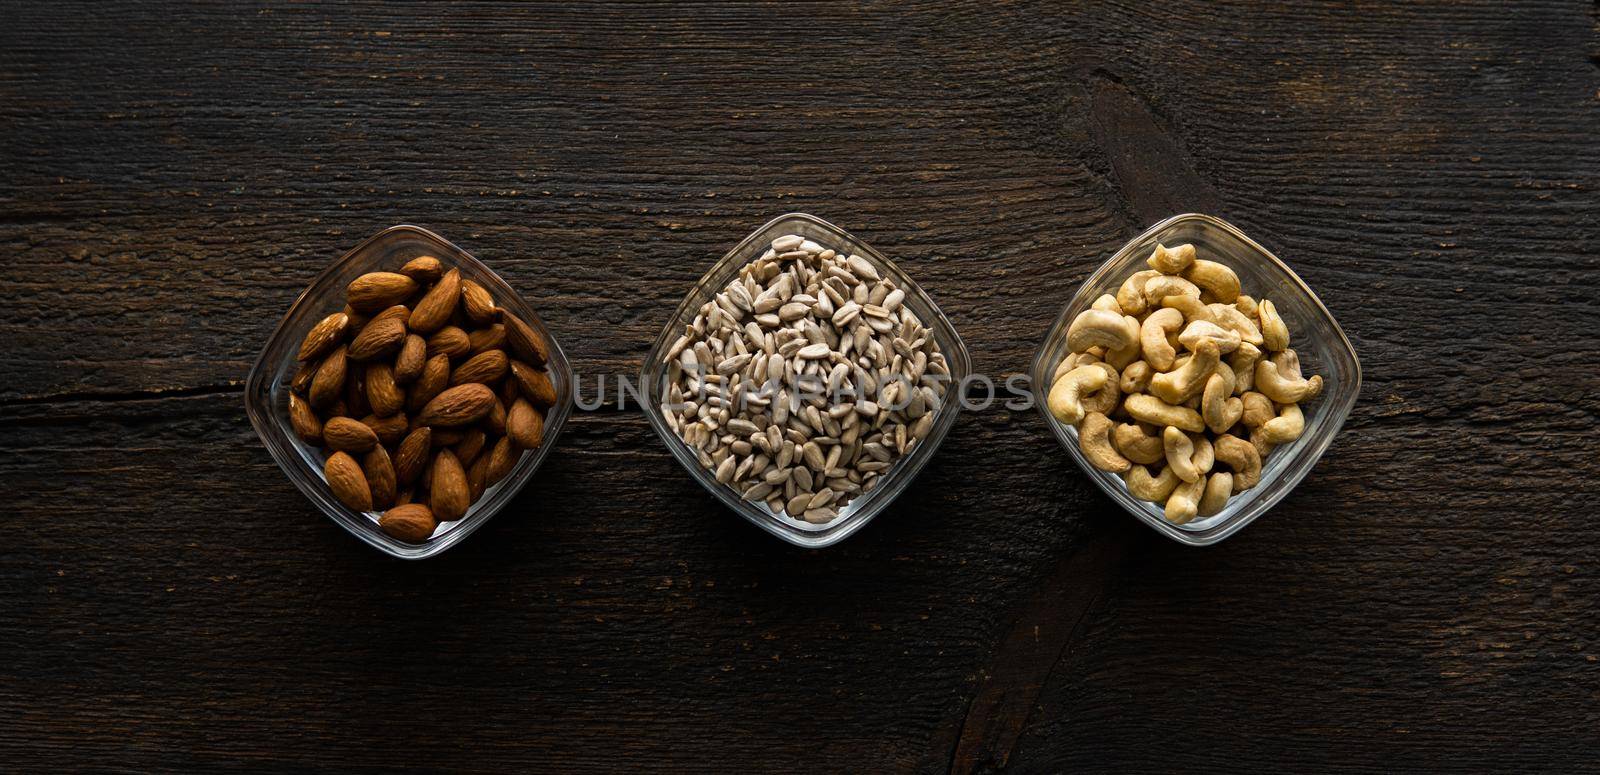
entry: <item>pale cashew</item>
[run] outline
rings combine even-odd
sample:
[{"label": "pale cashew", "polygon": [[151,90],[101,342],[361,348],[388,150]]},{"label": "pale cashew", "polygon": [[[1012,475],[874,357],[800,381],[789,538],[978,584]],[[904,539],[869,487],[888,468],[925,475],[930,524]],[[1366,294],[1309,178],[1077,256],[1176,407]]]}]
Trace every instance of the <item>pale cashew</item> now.
[{"label": "pale cashew", "polygon": [[1143,393],[1130,395],[1125,399],[1124,407],[1130,416],[1137,420],[1161,426],[1173,426],[1192,432],[1202,432],[1205,426],[1200,414],[1195,410],[1169,404],[1155,396]]},{"label": "pale cashew", "polygon": [[1304,379],[1298,354],[1294,349],[1284,349],[1273,354],[1270,359],[1277,368],[1280,376],[1292,380]]},{"label": "pale cashew", "polygon": [[1205,443],[1203,456],[1189,436],[1177,428],[1170,426],[1163,431],[1163,444],[1165,457],[1169,468],[1175,471],[1178,477],[1186,482],[1192,482],[1203,477],[1214,462],[1212,449],[1209,442]]},{"label": "pale cashew", "polygon": [[1165,518],[1174,524],[1184,524],[1190,521],[1198,514],[1198,502],[1205,488],[1205,480],[1201,479],[1194,482],[1185,482],[1179,485],[1167,499],[1164,511]]},{"label": "pale cashew", "polygon": [[1124,281],[1116,293],[1116,299],[1124,314],[1138,315],[1145,312],[1148,308],[1148,303],[1144,294],[1144,284],[1152,277],[1161,276],[1159,271],[1151,269],[1137,272]]},{"label": "pale cashew", "polygon": [[1215,460],[1214,453],[1214,447],[1210,439],[1205,434],[1195,434],[1191,436],[1191,441],[1194,445],[1195,451],[1191,459],[1195,466],[1202,474],[1207,473],[1213,468]]},{"label": "pale cashew", "polygon": [[1233,472],[1233,492],[1240,492],[1255,486],[1260,482],[1262,467],[1262,459],[1257,447],[1250,442],[1229,434],[1221,434],[1214,442],[1216,460],[1228,466]]},{"label": "pale cashew", "polygon": [[1268,351],[1275,351],[1282,350],[1288,347],[1290,336],[1287,326],[1271,301],[1263,298],[1258,304],[1258,317],[1260,321],[1260,328]]},{"label": "pale cashew", "polygon": [[1112,412],[1119,406],[1121,401],[1120,380],[1120,373],[1109,363],[1100,362],[1087,365],[1091,367],[1100,369],[1106,373],[1107,377],[1105,384],[1094,392],[1080,395],[1080,401],[1085,413],[1095,413],[1108,414]]},{"label": "pale cashew", "polygon": [[1107,310],[1091,309],[1080,313],[1069,327],[1068,336],[1068,347],[1071,352],[1083,352],[1094,346],[1104,347],[1107,352],[1124,349],[1138,344],[1138,325],[1130,318]]},{"label": "pale cashew", "polygon": [[1231,304],[1235,302],[1240,292],[1240,281],[1235,272],[1224,264],[1197,258],[1181,275],[1208,293],[1214,301]]},{"label": "pale cashew", "polygon": [[1250,432],[1249,442],[1257,452],[1258,456],[1264,459],[1268,456],[1275,447],[1275,445],[1267,440],[1266,436],[1259,427]]},{"label": "pale cashew", "polygon": [[1094,365],[1077,367],[1059,378],[1052,386],[1047,399],[1047,405],[1052,415],[1062,422],[1075,426],[1083,417],[1084,411],[1081,401],[1081,396],[1087,393],[1091,393],[1101,388],[1107,378],[1106,371]]},{"label": "pale cashew", "polygon": [[1201,392],[1207,379],[1220,363],[1219,349],[1214,342],[1203,341],[1188,360],[1174,370],[1153,376],[1149,388],[1151,394],[1170,404],[1180,404]]},{"label": "pale cashew", "polygon": [[1148,266],[1165,274],[1176,275],[1180,273],[1195,260],[1195,247],[1191,244],[1183,244],[1168,248],[1158,244],[1147,261]]},{"label": "pale cashew", "polygon": [[1133,465],[1123,476],[1125,482],[1131,495],[1142,500],[1154,502],[1164,502],[1181,481],[1170,468],[1163,468],[1158,476],[1151,476],[1145,465]]},{"label": "pale cashew", "polygon": [[1145,391],[1154,372],[1149,363],[1143,360],[1137,360],[1130,364],[1122,370],[1119,388],[1125,393],[1139,393]]},{"label": "pale cashew", "polygon": [[1258,305],[1256,300],[1252,297],[1244,294],[1240,294],[1233,305],[1248,317],[1255,318],[1257,314]]},{"label": "pale cashew", "polygon": [[1175,296],[1185,296],[1199,299],[1201,291],[1195,284],[1181,277],[1166,275],[1161,275],[1147,281],[1144,286],[1144,292],[1148,303],[1152,305],[1161,303],[1166,297]]},{"label": "pale cashew", "polygon": [[1319,393],[1322,387],[1322,379],[1319,374],[1309,379],[1291,379],[1280,373],[1278,365],[1271,360],[1263,359],[1256,362],[1254,376],[1254,388],[1275,402],[1281,404],[1290,404],[1297,403],[1311,395]]},{"label": "pale cashew", "polygon": [[1148,465],[1165,459],[1165,450],[1160,434],[1147,433],[1136,424],[1119,424],[1111,432],[1112,443],[1123,456],[1136,463]]},{"label": "pale cashew", "polygon": [[1169,343],[1168,336],[1183,326],[1184,318],[1180,311],[1170,308],[1162,308],[1151,313],[1142,324],[1140,334],[1145,359],[1156,371],[1167,371],[1171,369],[1176,356],[1176,349]]},{"label": "pale cashew", "polygon": [[1137,337],[1140,330],[1140,320],[1131,316],[1123,316],[1125,328],[1134,334],[1133,341],[1126,347],[1109,351],[1104,355],[1104,360],[1119,370],[1141,357],[1141,343]]},{"label": "pale cashew", "polygon": [[1233,306],[1219,303],[1206,304],[1206,309],[1211,313],[1212,321],[1225,328],[1231,329],[1239,333],[1244,341],[1260,346],[1263,342],[1263,336],[1253,320]]},{"label": "pale cashew", "polygon": [[1220,512],[1233,492],[1233,476],[1227,472],[1217,472],[1210,475],[1199,501],[1197,508],[1197,516],[1208,517]]},{"label": "pale cashew", "polygon": [[1108,435],[1112,427],[1112,422],[1101,412],[1089,412],[1084,416],[1079,428],[1079,447],[1086,458],[1098,469],[1114,473],[1122,473],[1128,471],[1132,463],[1113,448]]},{"label": "pale cashew", "polygon": [[1297,404],[1285,404],[1280,407],[1278,416],[1262,425],[1259,430],[1265,442],[1275,445],[1279,445],[1291,442],[1299,438],[1304,430],[1304,414]]},{"label": "pale cashew", "polygon": [[1183,315],[1187,321],[1204,320],[1217,323],[1216,317],[1207,306],[1196,297],[1190,296],[1168,296],[1160,300],[1161,307],[1178,309]]},{"label": "pale cashew", "polygon": [[1254,380],[1254,365],[1262,354],[1261,350],[1253,344],[1246,342],[1241,342],[1239,348],[1229,355],[1228,363],[1235,374],[1234,394],[1240,394],[1252,389]]},{"label": "pale cashew", "polygon": [[1091,308],[1113,312],[1119,315],[1124,314],[1124,311],[1114,296],[1109,294],[1102,294],[1092,303]]},{"label": "pale cashew", "polygon": [[1243,412],[1243,400],[1231,396],[1231,390],[1227,379],[1220,373],[1214,373],[1208,380],[1202,395],[1201,414],[1208,428],[1214,433],[1223,433],[1239,421]]},{"label": "pale cashew", "polygon": [[1246,427],[1253,429],[1258,428],[1266,422],[1274,418],[1277,414],[1271,400],[1263,394],[1255,391],[1246,391],[1241,396],[1243,411],[1240,419]]},{"label": "pale cashew", "polygon": [[[1200,341],[1209,340],[1215,343],[1221,353],[1230,353],[1237,349],[1242,341],[1240,334],[1236,331],[1224,328],[1208,321],[1198,320],[1188,323],[1178,337],[1179,342],[1192,351],[1197,350]],[[1143,331],[1140,336],[1143,340]]]}]

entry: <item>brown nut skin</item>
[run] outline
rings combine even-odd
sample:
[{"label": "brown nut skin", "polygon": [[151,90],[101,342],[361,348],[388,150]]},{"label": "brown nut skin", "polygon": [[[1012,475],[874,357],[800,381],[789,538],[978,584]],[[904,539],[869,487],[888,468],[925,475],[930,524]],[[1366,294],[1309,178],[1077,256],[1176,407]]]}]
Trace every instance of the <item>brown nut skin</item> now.
[{"label": "brown nut skin", "polygon": [[323,437],[326,444],[334,450],[356,454],[367,452],[378,445],[378,438],[374,430],[357,420],[346,417],[335,417],[325,423],[323,429]]},{"label": "brown nut skin", "polygon": [[417,424],[434,427],[457,428],[475,423],[487,415],[496,399],[494,392],[482,383],[473,382],[452,387],[442,392],[427,404],[417,418]]},{"label": "brown nut skin", "polygon": [[409,486],[417,480],[427,466],[432,454],[432,429],[424,426],[411,431],[399,444],[393,461],[396,472],[397,483],[402,486]]},{"label": "brown nut skin", "polygon": [[396,382],[392,366],[385,362],[376,362],[368,365],[365,374],[365,386],[368,402],[373,414],[380,417],[392,416],[404,408],[405,394]]},{"label": "brown nut skin", "polygon": [[330,455],[324,463],[324,475],[331,491],[342,504],[355,511],[362,512],[373,510],[371,492],[362,468],[353,457],[342,451]]},{"label": "brown nut skin", "polygon": [[452,386],[474,382],[489,385],[496,385],[507,375],[509,368],[509,360],[503,350],[487,350],[466,360],[452,372],[450,380]]},{"label": "brown nut skin", "polygon": [[307,444],[319,447],[323,445],[323,423],[311,408],[307,402],[291,392],[288,403],[291,425],[297,437]]},{"label": "brown nut skin", "polygon": [[408,276],[421,284],[436,282],[445,272],[441,261],[433,256],[420,256],[409,261],[400,269],[400,273]]},{"label": "brown nut skin", "polygon": [[349,328],[349,316],[339,311],[320,320],[306,336],[297,354],[297,361],[310,361],[325,356],[342,342]]},{"label": "brown nut skin", "polygon": [[443,522],[459,520],[465,515],[471,503],[470,487],[466,477],[466,472],[459,461],[451,451],[447,449],[437,452],[432,469],[430,488],[430,505],[436,518]]},{"label": "brown nut skin", "polygon": [[488,327],[475,330],[469,332],[470,354],[475,355],[487,350],[496,349],[506,350],[506,330],[504,324],[496,323]]},{"label": "brown nut skin", "polygon": [[319,365],[313,377],[308,393],[308,401],[313,408],[321,410],[329,407],[339,400],[343,392],[347,373],[347,348],[341,345],[328,354]]},{"label": "brown nut skin", "polygon": [[382,444],[391,445],[398,443],[410,430],[409,421],[405,414],[401,412],[385,417],[381,417],[371,414],[361,417],[361,422],[373,430]]},{"label": "brown nut skin", "polygon": [[507,342],[513,354],[519,359],[537,368],[542,368],[549,360],[548,347],[543,337],[526,322],[507,311],[502,311],[501,319],[506,328]]},{"label": "brown nut skin", "polygon": [[439,280],[417,303],[411,315],[410,329],[424,335],[433,334],[449,322],[459,303],[461,277],[459,269],[450,269]]},{"label": "brown nut skin", "polygon": [[374,509],[381,510],[394,506],[397,495],[397,485],[396,476],[390,456],[383,446],[377,445],[366,453],[362,459],[362,467],[370,489]]},{"label": "brown nut skin", "polygon": [[349,346],[348,357],[358,361],[367,361],[385,357],[398,352],[407,335],[406,324],[397,317],[387,317],[380,319],[374,319],[361,329]]},{"label": "brown nut skin", "polygon": [[544,427],[543,416],[525,399],[519,399],[508,412],[506,425],[508,437],[521,449],[533,449],[540,446]]},{"label": "brown nut skin", "polygon": [[427,339],[428,346],[427,353],[430,358],[439,355],[446,355],[453,361],[467,356],[471,349],[470,336],[461,328],[454,326],[444,326]]},{"label": "brown nut skin", "polygon": [[427,360],[426,352],[427,348],[425,339],[418,334],[408,334],[397,356],[393,369],[394,377],[397,384],[404,385],[410,384],[420,377]]},{"label": "brown nut skin", "polygon": [[414,413],[421,411],[424,406],[448,387],[450,368],[449,357],[442,355],[438,355],[427,359],[422,373],[413,385],[407,401],[407,410]]},{"label": "brown nut skin", "polygon": [[372,272],[357,277],[347,286],[346,300],[348,305],[357,311],[372,313],[403,302],[413,294],[419,287],[416,281],[406,275],[388,272]]},{"label": "brown nut skin", "polygon": [[537,407],[548,408],[557,402],[557,394],[553,384],[544,371],[533,367],[514,359],[510,364],[511,373],[522,394]]},{"label": "brown nut skin", "polygon": [[387,534],[399,540],[409,543],[418,544],[426,542],[437,528],[437,521],[428,505],[417,503],[409,503],[404,505],[398,505],[385,512],[379,519],[379,527]]},{"label": "brown nut skin", "polygon": [[471,280],[463,280],[461,284],[462,304],[462,310],[467,319],[478,326],[486,326],[494,322],[498,316],[498,310],[495,305],[492,296],[486,288]]}]

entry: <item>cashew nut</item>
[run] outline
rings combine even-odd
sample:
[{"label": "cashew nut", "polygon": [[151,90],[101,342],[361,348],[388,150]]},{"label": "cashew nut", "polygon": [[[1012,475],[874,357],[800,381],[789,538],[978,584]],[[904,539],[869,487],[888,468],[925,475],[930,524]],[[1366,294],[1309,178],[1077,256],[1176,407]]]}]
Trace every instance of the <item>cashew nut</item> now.
[{"label": "cashew nut", "polygon": [[1243,412],[1243,400],[1231,396],[1232,391],[1227,379],[1220,373],[1213,373],[1208,379],[1202,395],[1201,414],[1208,428],[1214,433],[1223,433],[1239,421]]},{"label": "cashew nut", "polygon": [[1148,303],[1152,305],[1160,303],[1168,296],[1185,296],[1199,299],[1201,291],[1195,284],[1181,277],[1166,275],[1162,275],[1149,279],[1144,286],[1144,292]]},{"label": "cashew nut", "polygon": [[1296,380],[1304,379],[1298,354],[1294,349],[1284,349],[1272,354],[1270,359],[1278,369],[1279,375],[1287,379]]},{"label": "cashew nut", "polygon": [[1137,336],[1140,329],[1140,321],[1132,316],[1124,316],[1124,322],[1126,329],[1134,333],[1134,341],[1128,346],[1123,348],[1111,350],[1105,354],[1104,360],[1115,368],[1120,369],[1140,358],[1141,346]]},{"label": "cashew nut", "polygon": [[1172,371],[1153,376],[1149,388],[1150,393],[1170,404],[1179,404],[1203,390],[1206,380],[1220,363],[1219,348],[1212,341],[1203,341],[1186,362]]},{"label": "cashew nut", "polygon": [[1197,469],[1206,474],[1213,468],[1215,460],[1214,453],[1214,447],[1210,439],[1203,434],[1196,434],[1190,438],[1194,445],[1195,451],[1191,459]]},{"label": "cashew nut", "polygon": [[1152,254],[1147,260],[1147,265],[1156,270],[1169,275],[1176,275],[1180,273],[1195,260],[1195,247],[1191,244],[1182,244],[1169,249],[1158,244]]},{"label": "cashew nut", "polygon": [[1112,443],[1123,456],[1136,463],[1148,465],[1165,459],[1165,450],[1161,435],[1146,432],[1136,424],[1119,424],[1111,432]]},{"label": "cashew nut", "polygon": [[1170,468],[1163,468],[1158,476],[1151,476],[1145,465],[1133,465],[1123,478],[1131,495],[1142,500],[1154,502],[1164,502],[1181,481]]},{"label": "cashew nut", "polygon": [[1083,352],[1094,346],[1104,347],[1107,352],[1125,349],[1138,344],[1138,325],[1132,319],[1111,311],[1096,309],[1091,309],[1080,313],[1069,327],[1068,336],[1068,347],[1071,352]]},{"label": "cashew nut", "polygon": [[1169,343],[1168,336],[1183,326],[1184,322],[1183,314],[1179,310],[1170,308],[1162,308],[1151,313],[1141,325],[1140,338],[1146,361],[1157,371],[1167,371],[1172,368],[1176,355],[1176,349]]},{"label": "cashew nut", "polygon": [[1110,363],[1098,362],[1087,366],[1105,371],[1107,378],[1104,385],[1094,392],[1080,395],[1080,401],[1085,413],[1095,413],[1108,414],[1112,412],[1120,405],[1121,393],[1119,386],[1120,380],[1120,374]]},{"label": "cashew nut", "polygon": [[1122,370],[1119,387],[1123,393],[1137,393],[1145,391],[1154,372],[1149,363],[1143,360],[1139,360],[1131,363]]},{"label": "cashew nut", "polygon": [[1208,517],[1220,512],[1233,492],[1233,476],[1227,472],[1217,472],[1210,475],[1199,501],[1197,508],[1197,516]]},{"label": "cashew nut", "polygon": [[1123,310],[1114,296],[1109,294],[1102,294],[1092,303],[1091,308],[1113,312],[1119,315],[1124,314]]},{"label": "cashew nut", "polygon": [[1114,449],[1109,438],[1109,433],[1113,424],[1105,415],[1099,412],[1089,412],[1083,418],[1079,428],[1079,447],[1086,458],[1098,469],[1114,473],[1125,473],[1133,463]]},{"label": "cashew nut", "polygon": [[1239,394],[1252,389],[1254,380],[1254,366],[1256,362],[1262,355],[1261,351],[1257,346],[1247,342],[1241,342],[1239,348],[1229,355],[1228,362],[1234,373],[1235,378],[1234,393]]},{"label": "cashew nut", "polygon": [[1182,276],[1208,293],[1216,302],[1234,304],[1240,293],[1240,281],[1235,272],[1224,264],[1201,259],[1197,259],[1183,271]]},{"label": "cashew nut", "polygon": [[1216,317],[1207,306],[1196,297],[1190,296],[1168,296],[1160,300],[1161,307],[1178,309],[1183,315],[1187,321],[1202,320],[1217,322]]},{"label": "cashew nut", "polygon": [[1262,393],[1248,390],[1241,395],[1243,410],[1241,420],[1246,427],[1253,429],[1258,428],[1266,422],[1274,418],[1277,413],[1270,399]]},{"label": "cashew nut", "polygon": [[1161,275],[1159,271],[1151,269],[1137,272],[1124,281],[1117,291],[1116,298],[1124,314],[1138,315],[1146,311],[1148,303],[1144,294],[1144,285],[1149,279]]},{"label": "cashew nut", "polygon": [[1224,434],[1217,437],[1213,444],[1216,461],[1228,466],[1233,472],[1233,492],[1241,492],[1257,485],[1260,481],[1262,466],[1262,459],[1257,447],[1250,442],[1229,434]]},{"label": "cashew nut", "polygon": [[1225,328],[1231,329],[1239,333],[1244,341],[1260,346],[1263,342],[1263,337],[1255,322],[1235,307],[1230,305],[1218,303],[1213,303],[1205,306],[1211,316],[1212,321]]},{"label": "cashew nut", "polygon": [[1124,403],[1124,407],[1130,416],[1137,420],[1160,426],[1172,426],[1185,430],[1198,433],[1204,430],[1204,423],[1199,413],[1192,409],[1171,405],[1153,395],[1141,394],[1128,395]]},{"label": "cashew nut", "polygon": [[1270,444],[1279,445],[1291,442],[1299,438],[1304,430],[1304,414],[1297,404],[1281,404],[1279,415],[1262,425],[1259,430],[1264,441]]},{"label": "cashew nut", "polygon": [[1235,307],[1247,316],[1253,318],[1257,316],[1257,311],[1258,305],[1255,299],[1248,295],[1240,294],[1234,303]]},{"label": "cashew nut", "polygon": [[1188,323],[1178,337],[1179,342],[1192,351],[1197,351],[1200,341],[1209,340],[1215,343],[1221,353],[1230,353],[1237,349],[1242,341],[1239,333],[1204,320],[1197,320]]},{"label": "cashew nut", "polygon": [[1193,482],[1201,478],[1205,472],[1195,461],[1196,451],[1195,445],[1187,434],[1175,427],[1169,426],[1163,432],[1162,437],[1165,457],[1169,468],[1175,472],[1179,478],[1186,482]]},{"label": "cashew nut", "polygon": [[1275,351],[1282,350],[1288,347],[1290,335],[1286,324],[1278,313],[1273,302],[1267,299],[1261,299],[1258,304],[1258,317],[1260,321],[1260,329],[1268,351]]},{"label": "cashew nut", "polygon": [[1087,393],[1091,393],[1101,388],[1107,378],[1106,371],[1095,365],[1077,367],[1056,380],[1052,386],[1047,399],[1047,405],[1052,415],[1062,422],[1072,425],[1080,421],[1084,415],[1084,409],[1081,402],[1081,396]]},{"label": "cashew nut", "polygon": [[1254,376],[1254,388],[1276,403],[1283,404],[1297,403],[1312,395],[1320,394],[1322,378],[1319,374],[1309,379],[1294,379],[1281,373],[1276,363],[1269,359],[1256,361]]},{"label": "cashew nut", "polygon": [[1194,482],[1185,482],[1180,484],[1167,499],[1164,512],[1165,518],[1174,524],[1184,524],[1190,521],[1198,514],[1198,502],[1205,487],[1205,481],[1202,479]]}]

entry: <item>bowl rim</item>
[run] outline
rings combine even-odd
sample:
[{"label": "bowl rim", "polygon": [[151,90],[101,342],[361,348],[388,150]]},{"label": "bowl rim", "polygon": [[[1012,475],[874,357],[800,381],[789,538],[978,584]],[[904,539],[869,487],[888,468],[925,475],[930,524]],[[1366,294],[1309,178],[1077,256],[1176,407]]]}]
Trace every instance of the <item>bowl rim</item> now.
[{"label": "bowl rim", "polygon": [[[1054,321],[1047,327],[1029,367],[1035,406],[1054,435],[1089,479],[1124,510],[1175,542],[1191,546],[1209,546],[1232,536],[1278,504],[1309,474],[1340,432],[1360,394],[1362,374],[1358,353],[1335,317],[1308,284],[1283,261],[1232,224],[1214,216],[1191,212],[1172,216],[1158,222],[1128,240],[1081,282],[1073,296],[1064,304]],[[1048,377],[1054,365],[1044,363],[1054,334],[1067,323],[1071,312],[1088,300],[1094,289],[1103,287],[1113,268],[1138,244],[1183,223],[1197,223],[1219,231],[1256,252],[1249,260],[1263,259],[1290,281],[1322,316],[1338,338],[1331,340],[1332,348],[1349,356],[1351,376],[1336,394],[1338,402],[1325,393],[1330,411],[1323,421],[1329,429],[1322,443],[1302,448],[1296,456],[1310,455],[1297,470],[1280,470],[1278,475],[1287,486],[1265,499],[1263,507],[1201,530],[1191,530],[1154,517],[1123,502],[1133,497],[1124,490],[1118,494],[1086,462],[1073,442],[1077,430],[1055,419],[1047,409]]]},{"label": "bowl rim", "polygon": [[[815,549],[831,546],[856,533],[892,504],[931,459],[962,410],[959,389],[971,373],[971,355],[955,327],[926,290],[892,260],[861,239],[829,221],[804,212],[788,212],[771,219],[749,233],[704,272],[676,306],[644,358],[640,371],[639,394],[642,409],[652,429],[660,436],[675,460],[689,472],[692,478],[726,506],[765,531],[793,545]],[[950,372],[950,385],[928,436],[907,456],[897,462],[870,495],[879,498],[845,517],[812,529],[798,527],[738,497],[732,489],[716,481],[699,463],[685,442],[665,423],[652,382],[653,372],[663,367],[662,355],[676,339],[681,319],[693,319],[694,310],[703,302],[696,299],[711,279],[728,266],[745,266],[760,255],[750,251],[784,225],[794,222],[810,225],[855,248],[859,254],[888,271],[896,283],[932,315],[921,322],[939,337]]]},{"label": "bowl rim", "polygon": [[[382,229],[364,239],[319,271],[294,299],[270,332],[246,379],[244,401],[253,429],[281,471],[319,511],[364,543],[392,557],[407,560],[432,558],[465,540],[511,503],[552,451],[573,409],[574,374],[570,363],[555,336],[529,303],[497,272],[463,248],[429,229],[406,222]],[[270,383],[281,378],[272,359],[274,343],[288,334],[288,327],[303,306],[313,302],[312,293],[368,249],[402,234],[428,242],[459,264],[468,265],[492,280],[516,313],[544,336],[551,355],[548,364],[558,401],[546,413],[543,444],[531,454],[524,454],[508,476],[488,490],[454,528],[419,545],[403,542],[384,534],[366,514],[352,511],[331,496],[321,470],[313,470],[296,445],[304,445],[292,434],[271,399]]]}]

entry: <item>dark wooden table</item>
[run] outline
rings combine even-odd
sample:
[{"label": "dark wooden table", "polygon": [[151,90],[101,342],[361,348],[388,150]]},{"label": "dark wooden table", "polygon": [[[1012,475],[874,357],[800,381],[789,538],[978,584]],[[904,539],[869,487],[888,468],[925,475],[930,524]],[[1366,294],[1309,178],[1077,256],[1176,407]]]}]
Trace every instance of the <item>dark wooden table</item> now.
[{"label": "dark wooden table", "polygon": [[[9,770],[215,768],[750,771],[1389,770],[1594,769],[1600,729],[1600,493],[1600,37],[1591,3],[1279,8],[1277,3],[936,3],[776,6],[719,3],[427,8],[6,3],[0,46],[0,473],[8,499],[0,557],[0,768]],[[1033,412],[967,412],[913,488],[871,526],[834,549],[804,552],[775,541],[722,507],[689,478],[633,409],[576,414],[551,459],[510,509],[458,548],[423,564],[381,557],[316,512],[275,467],[244,417],[241,382],[290,300],[329,262],[371,232],[405,221],[433,228],[486,260],[539,309],[584,375],[632,373],[673,306],[716,257],[762,221],[795,210],[840,222],[900,262],[951,316],[986,374],[1023,372],[1044,330],[1081,280],[1122,242],[1165,215],[1198,210],[1229,219],[1282,256],[1316,289],[1355,342],[1366,370],[1360,404],[1318,469],[1274,510],[1222,546],[1185,549],[1135,522],[1089,484]]]}]

